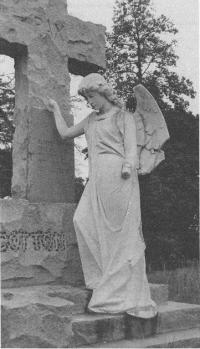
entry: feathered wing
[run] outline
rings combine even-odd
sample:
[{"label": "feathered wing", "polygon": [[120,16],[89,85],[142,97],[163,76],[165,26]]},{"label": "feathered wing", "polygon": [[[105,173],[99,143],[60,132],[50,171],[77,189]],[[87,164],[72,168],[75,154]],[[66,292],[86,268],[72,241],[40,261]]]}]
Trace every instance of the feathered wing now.
[{"label": "feathered wing", "polygon": [[164,152],[161,149],[162,145],[169,139],[169,135],[166,123],[162,113],[157,103],[153,97],[147,89],[143,85],[139,84],[134,89],[135,96],[137,101],[136,110],[134,116],[136,122],[137,132],[137,140],[138,150],[139,168],[138,173],[142,175],[149,173],[162,162],[165,158]]}]

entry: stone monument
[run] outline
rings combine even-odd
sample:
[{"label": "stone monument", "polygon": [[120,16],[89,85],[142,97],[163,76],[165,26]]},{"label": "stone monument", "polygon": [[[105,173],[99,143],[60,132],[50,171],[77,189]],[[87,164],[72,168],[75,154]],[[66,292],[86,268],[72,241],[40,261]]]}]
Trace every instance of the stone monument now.
[{"label": "stone monument", "polygon": [[[82,272],[76,239],[72,219],[76,205],[74,201],[74,164],[73,145],[71,141],[63,142],[58,135],[52,117],[45,107],[46,95],[57,100],[69,126],[74,121],[70,113],[69,72],[82,75],[97,71],[98,67],[104,67],[104,27],[90,23],[85,23],[67,14],[66,0],[0,0],[0,53],[15,58],[16,84],[15,117],[16,130],[14,136],[13,159],[12,198],[0,200],[1,260],[2,291],[1,308],[1,346],[5,348],[61,348],[90,346],[106,347],[105,342],[111,342],[111,347],[164,347],[176,343],[172,346],[196,347],[200,345],[199,327],[200,323],[200,305],[168,302],[168,285],[151,285],[151,295],[160,308],[157,324],[154,320],[135,319],[130,329],[127,325],[123,314],[88,315],[84,313],[88,303],[89,292],[84,288]],[[125,340],[130,333],[133,341]]]},{"label": "stone monument", "polygon": [[47,110],[45,106],[47,96],[56,99],[69,126],[73,124],[73,118],[70,112],[70,73],[82,75],[97,71],[98,67],[105,67],[105,54],[104,27],[80,20],[68,15],[66,0],[0,0],[0,54],[8,55],[14,58],[16,79],[15,118],[16,131],[14,135],[13,154],[12,199],[2,199],[0,204],[1,244],[2,255],[1,259],[2,287],[13,287],[51,283],[61,283],[77,285],[83,283],[83,279],[77,245],[72,220],[76,205],[74,201],[74,162],[73,141],[62,141],[58,134],[52,117]]}]

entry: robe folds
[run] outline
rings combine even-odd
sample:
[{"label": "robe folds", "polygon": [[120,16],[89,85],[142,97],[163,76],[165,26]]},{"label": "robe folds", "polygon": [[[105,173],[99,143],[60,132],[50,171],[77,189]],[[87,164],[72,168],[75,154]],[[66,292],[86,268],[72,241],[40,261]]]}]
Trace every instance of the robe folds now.
[{"label": "robe folds", "polygon": [[[149,285],[147,280],[145,258],[145,243],[143,238],[140,205],[140,194],[138,178],[134,157],[136,144],[136,134],[133,115],[125,111],[119,110],[112,115],[108,114],[100,115],[94,112],[87,117],[84,130],[88,146],[89,172],[89,178],[75,213],[74,218],[74,223],[84,275],[86,287],[93,290],[93,294],[88,306],[89,310],[98,313],[127,313],[138,317],[149,318],[155,316],[157,312],[157,306],[151,298]],[[127,180],[121,177],[122,167],[125,162],[131,165],[131,175]]]}]

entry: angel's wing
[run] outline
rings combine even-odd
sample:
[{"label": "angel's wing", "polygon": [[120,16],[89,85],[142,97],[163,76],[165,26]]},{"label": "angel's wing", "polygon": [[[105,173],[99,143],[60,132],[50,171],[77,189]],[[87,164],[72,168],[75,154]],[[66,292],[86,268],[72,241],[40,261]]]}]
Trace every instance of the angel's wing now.
[{"label": "angel's wing", "polygon": [[153,97],[147,89],[142,85],[140,84],[134,87],[134,91],[137,103],[136,108],[134,115],[136,123],[137,131],[138,156],[139,162],[139,174],[146,174],[151,172],[159,163],[165,159],[164,153],[161,149],[162,145],[169,139],[169,135],[166,123],[162,113],[157,103]]}]

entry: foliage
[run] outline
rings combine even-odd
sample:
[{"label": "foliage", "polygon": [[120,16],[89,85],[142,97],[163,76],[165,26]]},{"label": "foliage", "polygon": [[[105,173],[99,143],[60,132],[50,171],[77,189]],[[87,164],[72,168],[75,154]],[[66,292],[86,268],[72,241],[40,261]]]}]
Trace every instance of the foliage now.
[{"label": "foliage", "polygon": [[149,282],[154,283],[163,284],[167,284],[169,289],[169,300],[178,302],[196,304],[200,304],[200,287],[199,268],[198,261],[189,261],[184,265],[180,265],[177,269],[173,270],[168,270],[149,272],[148,277]]},{"label": "foliage", "polygon": [[11,188],[12,168],[12,152],[11,148],[3,148],[5,149],[0,149],[0,198],[2,198],[6,196],[11,196]]},{"label": "foliage", "polygon": [[75,180],[75,202],[78,203],[80,199],[84,189],[84,179],[81,177],[76,177]]},{"label": "foliage", "polygon": [[195,97],[195,92],[192,85],[192,82],[184,77],[179,77],[174,70],[178,57],[175,52],[176,40],[163,40],[167,37],[173,37],[178,31],[172,22],[163,15],[157,18],[151,5],[151,0],[129,0],[119,1],[117,0],[115,5],[112,32],[107,34],[107,49],[106,53],[107,63],[107,70],[105,74],[106,78],[111,82],[118,92],[119,96],[123,98],[128,109],[133,110],[135,103],[133,95],[133,88],[136,84],[141,83],[149,90],[156,99],[163,110],[167,110],[172,106],[186,111],[190,103],[184,99],[183,96]]},{"label": "foliage", "polygon": [[15,128],[13,118],[14,111],[15,97],[15,93],[14,89],[13,80],[12,79],[8,80],[2,79],[2,77],[0,77],[0,144],[7,148],[11,148],[13,137],[14,132]]},{"label": "foliage", "polygon": [[155,268],[163,268],[164,264],[171,268],[176,267],[182,260],[189,259],[198,258],[198,171],[199,167],[198,144],[198,118],[185,112],[169,111],[165,116],[171,138],[164,147],[166,158],[164,162],[154,171],[149,176],[140,177],[141,194],[142,216],[144,236],[147,244],[147,261]]},{"label": "foliage", "polygon": [[84,160],[88,159],[88,147],[84,147],[86,148],[82,149],[81,153],[82,152],[83,155],[84,153],[85,157],[84,159],[86,159]]},{"label": "foliage", "polygon": [[0,198],[11,195],[11,189],[12,167],[12,144],[13,136],[15,128],[13,120],[14,108],[15,98],[15,94],[14,87],[12,79],[7,80],[0,78]]}]

